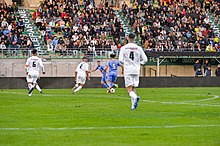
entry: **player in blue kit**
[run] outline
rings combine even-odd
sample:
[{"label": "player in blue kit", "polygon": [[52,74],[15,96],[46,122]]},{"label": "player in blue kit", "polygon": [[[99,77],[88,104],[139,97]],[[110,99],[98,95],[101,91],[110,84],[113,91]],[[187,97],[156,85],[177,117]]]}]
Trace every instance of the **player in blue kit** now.
[{"label": "player in blue kit", "polygon": [[106,69],[105,67],[106,72],[108,69],[108,74],[107,83],[109,87],[108,89],[110,89],[107,91],[110,91],[111,88],[116,87],[117,87],[116,80],[117,80],[118,70],[119,65],[122,69],[122,75],[123,73],[123,65],[119,63],[119,61],[115,59],[116,55],[113,53],[114,54],[110,54],[110,58],[112,59],[108,62]]},{"label": "player in blue kit", "polygon": [[104,87],[108,89],[109,87],[106,82],[107,74],[105,70],[105,66],[101,65],[100,61],[97,61],[97,67],[93,70],[89,71],[92,72],[96,72],[94,71],[99,70],[102,74],[101,83]]}]

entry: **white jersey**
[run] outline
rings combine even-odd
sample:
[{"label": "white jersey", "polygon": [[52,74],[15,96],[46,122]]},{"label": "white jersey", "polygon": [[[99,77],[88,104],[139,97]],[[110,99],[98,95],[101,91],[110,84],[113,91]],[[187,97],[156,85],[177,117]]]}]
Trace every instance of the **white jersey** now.
[{"label": "white jersey", "polygon": [[81,62],[77,67],[76,69],[77,75],[82,76],[86,76],[86,71],[88,71],[88,63],[84,62]]},{"label": "white jersey", "polygon": [[139,46],[133,43],[129,43],[120,48],[119,61],[123,63],[124,65],[124,73],[125,75],[132,74],[138,74],[139,76],[140,70],[140,64],[142,63],[146,63],[147,61],[147,57],[142,48]]},{"label": "white jersey", "polygon": [[27,73],[28,72],[38,72],[39,74],[41,67],[44,73],[44,66],[42,62],[42,59],[36,56],[31,56],[33,57],[29,57],[26,62]]}]

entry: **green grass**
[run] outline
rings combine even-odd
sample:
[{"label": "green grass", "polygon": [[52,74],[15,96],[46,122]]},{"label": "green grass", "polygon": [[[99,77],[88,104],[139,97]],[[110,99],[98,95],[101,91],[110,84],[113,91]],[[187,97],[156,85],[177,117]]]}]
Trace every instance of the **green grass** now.
[{"label": "green grass", "polygon": [[115,94],[106,94],[104,88],[98,89],[83,89],[75,95],[71,95],[71,89],[56,89],[51,90],[47,89],[43,91],[47,94],[41,95],[35,90],[32,97],[27,97],[27,90],[0,90],[0,145],[35,145],[39,146],[48,145],[53,146],[64,145],[68,146],[72,145],[77,146],[85,145],[100,146],[143,146],[150,145],[163,146],[220,146],[220,88],[144,88],[136,90],[141,97],[138,109],[133,112],[130,108],[130,99],[124,89],[117,89]]}]

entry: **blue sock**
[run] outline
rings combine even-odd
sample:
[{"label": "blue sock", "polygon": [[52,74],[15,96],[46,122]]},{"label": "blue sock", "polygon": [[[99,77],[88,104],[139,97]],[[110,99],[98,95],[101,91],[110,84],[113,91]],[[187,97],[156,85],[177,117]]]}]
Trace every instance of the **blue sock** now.
[{"label": "blue sock", "polygon": [[103,87],[108,88],[108,86],[105,82],[103,85],[102,83]]}]

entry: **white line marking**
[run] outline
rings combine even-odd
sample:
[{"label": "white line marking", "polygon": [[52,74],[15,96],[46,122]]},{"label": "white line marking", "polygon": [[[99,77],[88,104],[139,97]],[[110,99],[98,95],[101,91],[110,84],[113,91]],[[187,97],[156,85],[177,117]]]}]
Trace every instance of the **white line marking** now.
[{"label": "white line marking", "polygon": [[56,131],[73,130],[100,130],[117,129],[164,129],[181,128],[199,128],[216,127],[220,127],[220,125],[175,125],[157,126],[152,126],[148,125],[150,126],[117,126],[99,127],[68,127],[54,128],[50,127],[34,128],[0,128],[0,131]]},{"label": "white line marking", "polygon": [[213,95],[213,97],[212,98],[208,98],[199,100],[186,101],[178,102],[163,102],[159,101],[145,100],[142,101],[146,102],[156,103],[167,104],[179,104],[188,105],[203,106],[207,106],[220,107],[220,105],[212,104],[206,104],[192,103],[195,102],[210,101],[216,99],[220,98],[219,97],[218,95]]},{"label": "white line marking", "polygon": [[[192,103],[195,102],[209,101],[217,99],[220,97],[217,95],[208,95],[209,96],[213,96],[212,98],[208,98],[196,100],[183,101],[179,102],[163,101],[146,100],[142,100],[142,101],[152,103],[169,104],[173,104],[186,105],[203,106],[220,107],[220,105],[216,104],[206,104]],[[52,96],[65,97],[74,97],[74,95],[70,95],[54,94],[43,94],[43,96],[49,96],[54,97]],[[27,95],[26,93],[16,92],[8,92],[2,91],[4,92],[0,92],[1,93],[12,94],[16,94]],[[128,100],[129,99],[130,101],[130,98],[119,97],[119,96],[117,97],[107,97],[107,98],[124,99]],[[190,94],[188,95],[194,95],[205,96],[207,95],[200,94]],[[100,96],[95,96],[98,97],[104,98],[106,97]],[[33,94],[35,96],[40,94]],[[170,95],[172,95],[171,93]]]}]

